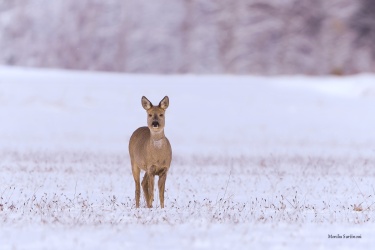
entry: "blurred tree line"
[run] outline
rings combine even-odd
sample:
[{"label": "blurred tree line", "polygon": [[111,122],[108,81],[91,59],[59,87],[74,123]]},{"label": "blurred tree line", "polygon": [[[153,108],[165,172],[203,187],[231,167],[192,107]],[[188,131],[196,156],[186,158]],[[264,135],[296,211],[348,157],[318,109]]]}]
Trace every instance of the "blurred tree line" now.
[{"label": "blurred tree line", "polygon": [[217,0],[213,1],[201,0],[160,0],[156,1],[142,0],[56,0],[52,1],[40,0],[2,0],[0,4],[0,64],[39,67],[145,73],[222,73],[245,74],[310,74],[314,75],[331,74],[350,74],[375,71],[375,0],[313,0]]}]

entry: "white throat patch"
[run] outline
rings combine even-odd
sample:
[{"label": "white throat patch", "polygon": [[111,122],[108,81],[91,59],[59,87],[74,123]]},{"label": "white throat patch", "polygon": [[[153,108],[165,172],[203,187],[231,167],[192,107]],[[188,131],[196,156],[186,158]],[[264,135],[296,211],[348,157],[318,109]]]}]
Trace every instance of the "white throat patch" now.
[{"label": "white throat patch", "polygon": [[160,140],[153,140],[153,145],[158,148],[161,148],[163,143],[163,139],[158,139]]}]

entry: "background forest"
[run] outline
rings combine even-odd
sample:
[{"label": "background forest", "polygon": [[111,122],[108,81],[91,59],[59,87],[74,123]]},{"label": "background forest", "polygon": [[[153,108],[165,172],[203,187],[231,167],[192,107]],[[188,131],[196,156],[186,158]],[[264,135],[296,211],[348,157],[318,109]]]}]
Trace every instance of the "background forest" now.
[{"label": "background forest", "polygon": [[262,0],[219,0],[215,1],[199,0],[160,0],[156,1],[142,0],[56,0],[52,1],[34,0],[6,0],[0,2],[0,64],[22,66],[141,73],[177,74],[183,73],[214,74],[218,73],[243,74],[307,74],[316,75],[333,74],[340,75],[375,71],[375,0],[329,0]]}]

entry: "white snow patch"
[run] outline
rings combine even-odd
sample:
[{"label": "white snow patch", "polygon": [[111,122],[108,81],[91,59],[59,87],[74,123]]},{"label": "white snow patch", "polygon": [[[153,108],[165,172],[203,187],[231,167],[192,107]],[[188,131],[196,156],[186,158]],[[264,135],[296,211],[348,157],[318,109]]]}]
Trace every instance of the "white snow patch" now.
[{"label": "white snow patch", "polygon": [[[374,75],[362,75],[347,77],[307,77],[199,76],[187,75],[179,76],[138,75],[72,72],[53,70],[40,70],[0,67],[0,249],[150,249],[224,249],[273,248],[299,249],[302,245],[307,249],[334,249],[369,248],[374,245],[374,191],[375,117],[372,110],[375,106]],[[127,148],[130,135],[136,128],[146,125],[146,115],[139,101],[144,94],[151,101],[157,102],[167,94],[171,100],[166,114],[165,133],[172,145],[173,159],[166,185],[166,208],[160,210],[157,192],[153,209],[146,209],[142,199],[142,209],[134,208],[134,185]],[[340,236],[345,238],[329,238],[329,235]]]}]

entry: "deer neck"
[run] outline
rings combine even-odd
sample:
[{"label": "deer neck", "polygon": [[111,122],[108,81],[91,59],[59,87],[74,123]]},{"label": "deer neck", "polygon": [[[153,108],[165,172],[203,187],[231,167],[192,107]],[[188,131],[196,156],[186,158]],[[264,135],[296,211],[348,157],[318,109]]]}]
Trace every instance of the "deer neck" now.
[{"label": "deer neck", "polygon": [[151,131],[151,143],[156,146],[161,145],[162,141],[165,137],[164,130],[158,131],[160,132],[155,132],[151,130],[150,133]]}]

